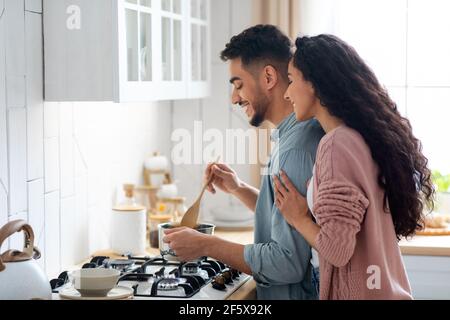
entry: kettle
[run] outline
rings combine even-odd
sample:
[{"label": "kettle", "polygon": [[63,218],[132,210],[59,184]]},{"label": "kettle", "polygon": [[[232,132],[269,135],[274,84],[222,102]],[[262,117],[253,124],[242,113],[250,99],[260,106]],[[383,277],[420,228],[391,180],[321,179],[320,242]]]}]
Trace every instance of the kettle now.
[{"label": "kettle", "polygon": [[14,220],[3,226],[0,230],[0,248],[4,241],[16,232],[24,231],[24,246],[23,251],[13,250],[8,250],[0,255],[0,300],[18,300],[41,299],[51,299],[52,294],[50,284],[44,272],[39,266],[35,260],[39,259],[41,255],[37,247],[34,246],[34,233],[30,225],[25,220]]}]

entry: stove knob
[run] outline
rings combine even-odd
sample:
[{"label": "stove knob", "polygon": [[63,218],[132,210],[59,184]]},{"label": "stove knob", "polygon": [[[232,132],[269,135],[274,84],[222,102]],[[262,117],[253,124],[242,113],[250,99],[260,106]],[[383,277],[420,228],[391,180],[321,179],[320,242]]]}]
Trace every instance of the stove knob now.
[{"label": "stove knob", "polygon": [[217,276],[212,280],[212,286],[214,289],[221,290],[225,290],[226,288],[225,284],[225,280],[223,276],[221,275]]},{"label": "stove knob", "polygon": [[230,270],[227,270],[223,272],[222,275],[225,281],[225,284],[229,284],[233,282],[232,274]]},{"label": "stove knob", "polygon": [[235,279],[239,278],[240,274],[240,272],[236,269],[232,269],[234,268],[230,269],[231,275],[232,273],[232,278]]}]

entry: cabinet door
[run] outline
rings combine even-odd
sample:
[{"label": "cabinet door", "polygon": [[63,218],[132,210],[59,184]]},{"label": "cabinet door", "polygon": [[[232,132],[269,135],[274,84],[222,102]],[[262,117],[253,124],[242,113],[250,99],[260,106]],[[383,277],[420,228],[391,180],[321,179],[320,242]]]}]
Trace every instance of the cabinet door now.
[{"label": "cabinet door", "polygon": [[162,0],[161,5],[161,21],[162,67],[162,81],[170,81],[179,82],[184,80],[182,66],[182,55],[183,41],[182,32],[184,28],[183,25],[183,14],[186,9],[182,7],[181,0]]},{"label": "cabinet door", "polygon": [[118,65],[120,84],[118,89],[120,101],[138,101],[176,99],[182,99],[187,97],[187,83],[182,59],[185,49],[184,41],[182,36],[185,23],[185,18],[188,7],[180,0],[125,0],[118,3],[119,56]]},{"label": "cabinet door", "polygon": [[112,45],[114,36],[112,9],[113,0],[44,0],[43,6],[44,12],[44,42],[45,48],[44,52],[45,66],[45,100],[50,101],[111,101],[113,97],[113,58],[116,56]]},{"label": "cabinet door", "polygon": [[190,44],[189,75],[188,90],[190,98],[197,98],[204,97],[209,95],[210,70],[211,61],[210,56],[210,0],[190,0],[190,12],[188,20],[190,32],[189,34]]},{"label": "cabinet door", "polygon": [[[44,0],[45,74],[45,100],[50,101],[114,101],[119,102],[168,100],[205,97],[208,91],[210,62],[209,55],[209,0],[74,0]],[[191,36],[193,30],[195,35]]]},{"label": "cabinet door", "polygon": [[[188,5],[187,1],[177,0],[161,0],[160,22],[161,50],[161,57],[160,61],[161,67],[161,89],[166,95],[170,96],[174,99],[187,97],[187,76],[182,64],[187,62],[182,58],[186,56],[186,42],[183,36],[187,25],[186,20],[188,9]],[[178,97],[175,95],[172,93],[177,92]]]}]

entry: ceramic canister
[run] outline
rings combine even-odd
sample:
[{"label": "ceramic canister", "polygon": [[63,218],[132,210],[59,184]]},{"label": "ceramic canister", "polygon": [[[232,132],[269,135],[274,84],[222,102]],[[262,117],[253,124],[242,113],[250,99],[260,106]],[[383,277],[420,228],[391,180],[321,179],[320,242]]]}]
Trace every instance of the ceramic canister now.
[{"label": "ceramic canister", "polygon": [[112,211],[112,230],[111,234],[112,250],[116,253],[121,255],[130,253],[136,255],[145,253],[146,249],[146,208],[142,206],[125,206],[123,205],[114,207]]}]

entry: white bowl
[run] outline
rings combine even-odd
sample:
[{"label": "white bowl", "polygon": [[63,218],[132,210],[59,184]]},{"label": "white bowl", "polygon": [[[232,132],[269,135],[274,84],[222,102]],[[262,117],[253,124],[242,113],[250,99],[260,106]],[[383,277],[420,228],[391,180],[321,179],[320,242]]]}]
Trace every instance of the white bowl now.
[{"label": "white bowl", "polygon": [[248,221],[254,218],[254,213],[250,210],[244,206],[240,205],[232,205],[228,206],[218,207],[211,209],[211,214],[215,222],[216,221],[225,221],[229,222]]},{"label": "white bowl", "polygon": [[106,296],[110,290],[115,287],[120,276],[120,271],[113,269],[109,269],[96,268],[92,269],[82,269],[74,271],[70,273],[70,277],[74,287],[82,296],[89,297],[99,297]]}]

